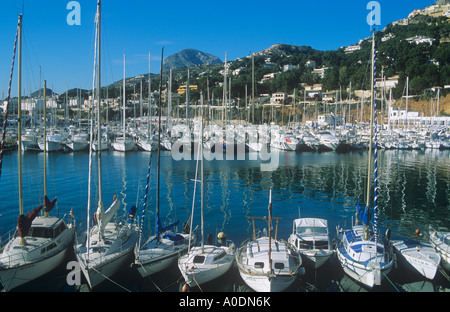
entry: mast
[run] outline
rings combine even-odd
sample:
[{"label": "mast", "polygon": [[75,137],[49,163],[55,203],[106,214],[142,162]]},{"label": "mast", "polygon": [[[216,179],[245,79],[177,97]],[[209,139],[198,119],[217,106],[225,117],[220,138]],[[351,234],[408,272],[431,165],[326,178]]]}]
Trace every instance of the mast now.
[{"label": "mast", "polygon": [[[101,93],[101,70],[100,72],[101,65],[101,24],[101,0],[98,0],[98,4],[97,37],[97,74],[96,72],[97,78],[97,125],[98,149],[97,153],[98,163],[98,197],[98,209],[101,214],[103,211],[103,207],[102,184],[102,176],[101,149],[102,151],[101,144]],[[100,215],[99,218],[100,221]]]},{"label": "mast", "polygon": [[122,120],[123,128],[123,139],[125,145],[125,131],[126,125],[125,110],[126,98],[125,100],[126,95],[126,91],[125,66],[126,57],[124,52],[123,59],[123,100],[122,98],[123,104],[123,118],[122,116],[123,122]]},{"label": "mast", "polygon": [[156,198],[157,228],[157,234],[156,236],[158,244],[160,242],[159,223],[160,197],[159,199],[160,187],[160,153],[161,123],[161,106],[162,88],[163,60],[164,48],[163,46],[162,51],[160,70],[160,79],[158,109],[158,143],[157,166],[157,194]]},{"label": "mast", "polygon": [[[47,196],[47,178],[46,174],[47,170],[46,165],[47,151],[46,130],[46,80],[44,80],[44,85],[43,104],[44,124],[43,136],[44,148],[43,154],[44,160],[44,198],[48,197]],[[47,217],[48,213],[45,208],[46,208],[46,200],[44,200],[44,216]]]},{"label": "mast", "polygon": [[[371,71],[372,75],[371,80],[371,92],[370,127],[369,145],[368,162],[367,186],[366,201],[366,214],[369,210],[370,194],[371,184],[369,183],[372,169],[371,166],[371,160],[373,140],[372,133],[373,133],[374,111],[374,67],[375,53],[374,51],[375,47],[374,32],[373,30],[372,41],[372,50]],[[368,224],[364,226],[364,239],[368,240]]]},{"label": "mast", "polygon": [[188,128],[189,126],[189,118],[190,118],[189,114],[190,96],[190,80],[189,82],[190,76],[190,72],[188,68],[188,74],[186,88],[186,124]]},{"label": "mast", "polygon": [[148,117],[148,126],[149,140],[151,137],[151,97],[151,57],[151,53],[149,50],[149,65],[148,84],[148,113],[147,111]]},{"label": "mast", "polygon": [[[22,154],[21,147],[22,143],[21,138],[21,86],[22,54],[22,14],[19,15],[18,36],[18,48],[19,46],[18,53],[18,165],[19,173],[18,171],[19,185],[19,215],[24,215],[23,204],[22,181]],[[20,244],[24,245],[25,242],[22,236]]]},{"label": "mast", "polygon": [[409,77],[407,77],[406,88],[406,105],[405,122],[406,122],[405,129],[405,135],[408,129],[408,106],[409,90]]},{"label": "mast", "polygon": [[271,255],[272,249],[271,245],[272,225],[272,189],[270,189],[269,198],[269,208],[268,206],[269,214],[268,222],[269,234],[269,247],[268,251],[269,263],[269,269],[271,274],[272,272],[272,260]]},{"label": "mast", "polygon": [[203,202],[204,196],[204,185],[203,164],[203,95],[204,94],[200,93],[201,109],[201,129],[200,140],[199,145],[200,143],[200,147],[201,175],[201,232],[202,238],[201,242],[202,252],[203,254],[204,240],[204,223],[203,218],[204,220],[204,213],[203,215],[204,209],[204,200]]}]

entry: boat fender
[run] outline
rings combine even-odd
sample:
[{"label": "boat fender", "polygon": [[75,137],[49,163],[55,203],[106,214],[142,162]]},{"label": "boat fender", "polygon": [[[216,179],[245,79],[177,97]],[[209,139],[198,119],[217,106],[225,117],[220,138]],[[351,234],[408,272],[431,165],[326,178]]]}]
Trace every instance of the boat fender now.
[{"label": "boat fender", "polygon": [[389,242],[391,235],[391,230],[389,229],[387,229],[385,233],[385,237],[387,241],[388,240]]}]

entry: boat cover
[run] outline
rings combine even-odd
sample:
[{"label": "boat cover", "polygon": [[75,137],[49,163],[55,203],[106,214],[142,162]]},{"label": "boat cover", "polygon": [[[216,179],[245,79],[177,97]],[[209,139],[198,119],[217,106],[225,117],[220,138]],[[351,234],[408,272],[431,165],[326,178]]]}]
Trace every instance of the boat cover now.
[{"label": "boat cover", "polygon": [[53,208],[57,200],[57,198],[53,199],[55,200],[50,201],[47,196],[44,196],[44,211],[46,212],[50,212]]},{"label": "boat cover", "polygon": [[22,238],[26,236],[27,235],[33,221],[36,218],[43,206],[41,205],[40,205],[25,216],[23,214],[18,216],[18,230],[19,234]]},{"label": "boat cover", "polygon": [[296,228],[303,227],[327,227],[327,221],[326,219],[314,218],[302,218],[294,220]]},{"label": "boat cover", "polygon": [[364,225],[368,225],[370,221],[370,213],[367,205],[365,208],[361,207],[359,203],[357,205],[357,210],[359,214]]}]

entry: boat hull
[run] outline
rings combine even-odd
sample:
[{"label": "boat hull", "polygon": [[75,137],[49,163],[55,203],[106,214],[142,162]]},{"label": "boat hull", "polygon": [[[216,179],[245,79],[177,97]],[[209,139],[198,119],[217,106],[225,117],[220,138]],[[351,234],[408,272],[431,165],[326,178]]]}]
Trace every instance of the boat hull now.
[{"label": "boat hull", "polygon": [[[57,241],[51,240],[41,246],[46,249],[51,250],[49,254],[44,257],[40,260],[35,258],[25,262],[13,264],[9,261],[13,261],[14,255],[2,257],[0,267],[0,281],[3,286],[3,291],[9,291],[32,281],[54,270],[63,264],[67,258],[69,250],[72,245],[75,233],[75,228],[71,226],[66,228]],[[37,251],[40,253],[41,245],[40,244]],[[48,249],[56,245],[56,248]],[[32,240],[32,238],[28,238],[28,240]],[[10,259],[8,262],[6,258]]]},{"label": "boat hull", "polygon": [[232,266],[234,262],[234,244],[231,249],[212,246],[204,246],[206,253],[208,253],[208,250],[215,249],[219,250],[224,249],[226,253],[225,255],[217,261],[211,261],[205,260],[205,263],[196,263],[190,258],[194,258],[197,256],[203,256],[207,254],[201,252],[201,247],[195,247],[191,249],[192,255],[188,254],[182,257],[178,262],[178,266],[185,281],[188,286],[193,287],[209,282],[225,274]]},{"label": "boat hull", "polygon": [[250,274],[240,269],[239,270],[240,276],[248,286],[252,289],[257,292],[281,292],[285,290],[292,285],[296,278],[296,275],[280,275],[254,274]]}]

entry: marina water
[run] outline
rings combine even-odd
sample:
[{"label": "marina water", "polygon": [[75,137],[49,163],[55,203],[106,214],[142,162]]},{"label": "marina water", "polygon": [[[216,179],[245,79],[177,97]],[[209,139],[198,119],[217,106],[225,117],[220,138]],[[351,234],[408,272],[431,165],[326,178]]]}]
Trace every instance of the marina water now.
[{"label": "marina water", "polygon": [[[247,153],[232,160],[204,160],[205,197],[205,235],[211,234],[214,238],[221,230],[238,246],[252,235],[250,216],[267,216],[269,192],[272,188],[273,216],[279,217],[277,238],[286,240],[292,231],[292,221],[299,217],[327,218],[332,240],[336,234],[336,225],[349,226],[355,215],[357,203],[365,203],[368,152],[335,153],[291,152],[280,151],[277,170],[261,171],[261,160]],[[379,225],[381,231],[392,230],[391,239],[416,238],[416,229],[420,229],[426,241],[428,225],[446,231],[450,231],[450,150],[382,150],[378,151]],[[80,231],[86,228],[89,152],[48,153],[47,178],[49,199],[58,198],[53,214],[68,214],[73,211]],[[133,205],[138,207],[137,217],[141,218],[150,153],[137,151],[127,153],[108,151],[102,153],[104,204],[108,206],[116,194],[121,200],[123,214]],[[161,152],[160,212],[163,224],[180,220],[180,228],[191,216],[197,160],[174,160],[170,152]],[[4,153],[0,188],[1,206],[0,229],[4,242],[8,232],[15,228],[19,211],[18,205],[17,150]],[[179,291],[181,282],[179,269],[175,266],[162,274],[142,281],[132,269],[125,269],[123,274],[102,286],[101,291]],[[362,291],[358,286],[347,278],[335,259],[315,272],[309,270],[287,291]],[[25,214],[43,202],[43,152],[24,152],[23,157],[23,193]],[[448,279],[439,273],[433,282],[423,281],[396,267],[389,275],[387,281],[373,291],[409,291],[408,285],[423,285],[411,291],[429,291],[450,288]],[[16,291],[78,291],[83,288],[68,285],[65,279],[70,270],[63,268]],[[152,155],[150,183],[144,231],[146,235],[154,234],[155,225],[156,175],[156,153]],[[235,268],[222,278],[203,287],[202,291],[247,291]],[[194,225],[200,225],[200,191],[198,186],[194,208]],[[96,204],[97,194],[93,194],[94,200]],[[93,169],[95,182],[97,172]],[[97,160],[93,157],[94,167]]]}]

